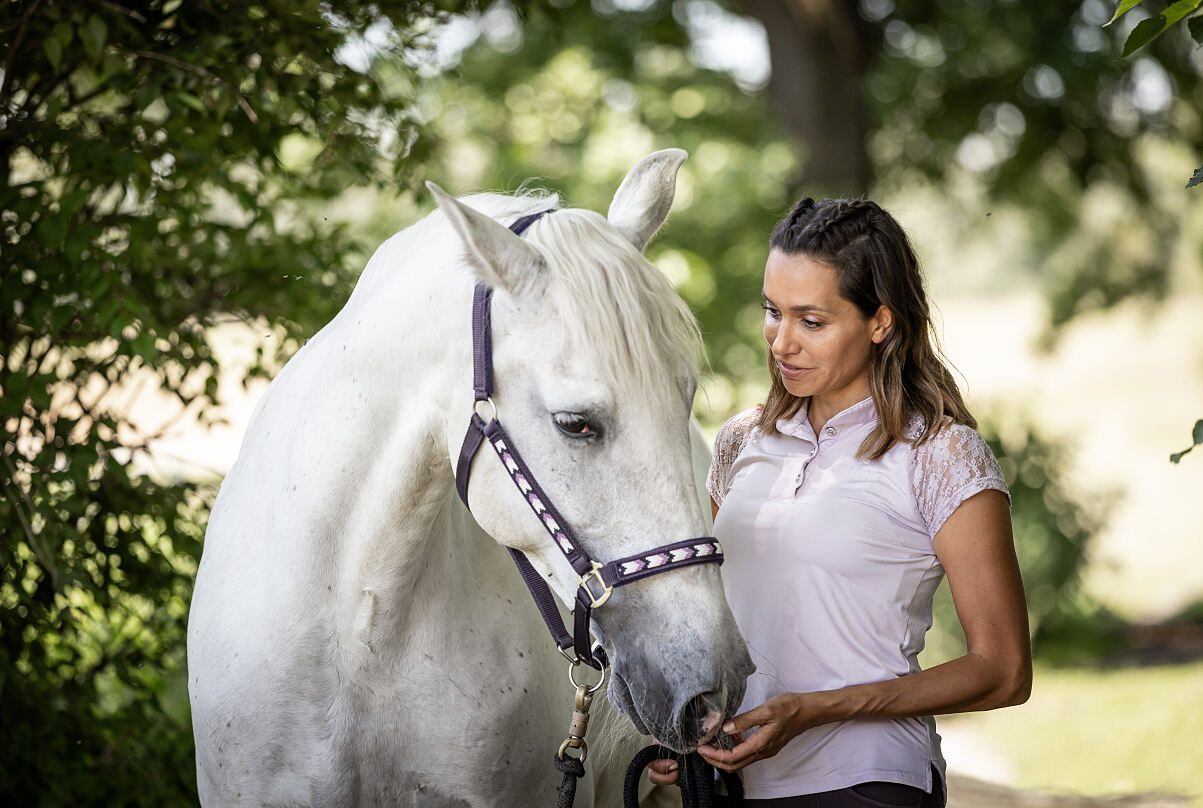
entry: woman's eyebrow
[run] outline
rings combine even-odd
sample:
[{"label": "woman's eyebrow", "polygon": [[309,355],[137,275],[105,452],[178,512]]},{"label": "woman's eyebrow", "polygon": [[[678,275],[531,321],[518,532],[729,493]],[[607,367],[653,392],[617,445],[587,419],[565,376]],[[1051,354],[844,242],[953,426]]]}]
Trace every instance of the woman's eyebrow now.
[{"label": "woman's eyebrow", "polygon": [[[804,313],[811,312],[826,313],[830,313],[829,310],[823,307],[811,304],[791,306],[787,309],[793,312]],[[772,302],[762,289],[762,298],[768,303],[772,304]]]}]

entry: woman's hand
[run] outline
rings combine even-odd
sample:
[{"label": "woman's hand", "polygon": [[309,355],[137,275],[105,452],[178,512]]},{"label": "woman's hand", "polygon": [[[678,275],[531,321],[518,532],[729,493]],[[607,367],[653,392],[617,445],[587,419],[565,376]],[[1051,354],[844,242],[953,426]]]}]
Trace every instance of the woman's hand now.
[{"label": "woman's hand", "polygon": [[669,786],[677,784],[679,779],[678,764],[676,760],[664,759],[652,760],[648,767],[649,773],[649,781],[655,785],[664,785]]},{"label": "woman's hand", "polygon": [[[711,743],[699,747],[698,752],[709,764],[726,771],[736,771],[758,760],[774,756],[791,740],[806,729],[826,722],[820,693],[785,693],[772,698],[760,706],[738,716],[725,724],[722,730],[737,744],[731,749],[721,749]],[[744,740],[743,733],[754,727],[758,728]]]}]

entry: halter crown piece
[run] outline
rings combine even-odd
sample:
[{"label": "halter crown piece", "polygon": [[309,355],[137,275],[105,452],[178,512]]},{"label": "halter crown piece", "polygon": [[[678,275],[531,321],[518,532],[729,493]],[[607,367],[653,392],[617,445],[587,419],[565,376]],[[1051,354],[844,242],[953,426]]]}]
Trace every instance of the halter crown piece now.
[{"label": "halter crown piece", "polygon": [[[474,409],[460,452],[456,470],[457,493],[467,507],[470,463],[483,442],[488,442],[502,462],[511,479],[557,547],[563,553],[579,577],[574,609],[574,630],[572,636],[566,631],[550,587],[520,550],[508,549],[558,648],[571,662],[583,662],[601,671],[609,664],[602,646],[591,647],[590,627],[591,611],[607,602],[613,589],[656,574],[700,563],[722,563],[724,552],[714,537],[702,537],[660,546],[648,552],[617,559],[604,564],[592,560],[582,548],[572,530],[540,486],[501,425],[491,397],[493,390],[491,335],[491,288],[479,282],[474,291],[473,318]],[[532,223],[553,210],[546,210],[521,217],[509,227],[520,236]],[[491,404],[491,421],[485,422],[475,409],[483,401]]]}]

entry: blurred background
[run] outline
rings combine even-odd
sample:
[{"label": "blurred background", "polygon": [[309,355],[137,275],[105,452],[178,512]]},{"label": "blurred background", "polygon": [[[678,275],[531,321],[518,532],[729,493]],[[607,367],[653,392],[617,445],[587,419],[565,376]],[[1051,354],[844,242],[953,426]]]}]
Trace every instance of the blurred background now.
[{"label": "blurred background", "polygon": [[[456,192],[550,188],[573,206],[604,210],[627,169],[650,150],[674,146],[688,150],[671,219],[647,251],[699,317],[709,358],[694,411],[711,436],[728,416],[757,403],[767,388],[758,295],[769,230],[799,195],[872,196],[904,223],[923,260],[945,348],[1008,478],[1038,664],[1033,698],[1020,708],[940,720],[953,770],[1018,788],[1098,796],[1163,791],[1203,807],[1203,449],[1170,461],[1203,438],[1203,187],[1186,187],[1203,161],[1203,20],[1189,17],[1202,3],[1147,0],[1112,22],[1116,0],[565,0],[459,3],[446,0],[205,0],[12,0],[0,8],[0,379],[3,433],[0,511],[0,796],[7,805],[190,805],[196,800],[184,657],[187,608],[208,509],[266,380],[342,305],[376,244],[432,209],[425,178]],[[964,647],[945,591],[923,662],[934,665]]]}]

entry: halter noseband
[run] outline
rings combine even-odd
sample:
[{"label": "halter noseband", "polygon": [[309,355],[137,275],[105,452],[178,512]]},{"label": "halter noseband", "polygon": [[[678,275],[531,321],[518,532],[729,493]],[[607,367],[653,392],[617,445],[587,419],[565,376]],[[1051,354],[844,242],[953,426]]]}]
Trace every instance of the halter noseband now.
[{"label": "halter noseband", "polygon": [[[601,645],[591,648],[590,626],[591,610],[606,603],[614,588],[663,572],[701,563],[723,563],[723,550],[715,537],[705,537],[681,541],[603,564],[593,561],[581,547],[572,530],[539,485],[498,420],[496,405],[492,402],[493,382],[491,337],[491,288],[479,282],[474,290],[473,325],[474,409],[456,467],[456,490],[467,508],[470,465],[482,442],[488,442],[499,457],[516,487],[579,577],[575,601],[573,635],[567,633],[550,587],[520,550],[508,549],[561,653],[573,663],[582,662],[600,670],[609,664]],[[520,236],[532,223],[552,210],[545,210],[518,218],[509,228]],[[491,406],[491,418],[487,423],[475,409],[483,402]]]}]

